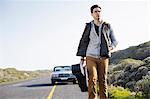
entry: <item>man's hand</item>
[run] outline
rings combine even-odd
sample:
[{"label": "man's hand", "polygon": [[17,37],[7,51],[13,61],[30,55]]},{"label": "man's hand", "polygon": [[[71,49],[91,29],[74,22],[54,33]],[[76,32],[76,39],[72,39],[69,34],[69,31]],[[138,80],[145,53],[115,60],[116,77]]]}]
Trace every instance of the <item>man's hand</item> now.
[{"label": "man's hand", "polygon": [[85,61],[85,58],[83,57],[81,57],[81,61]]},{"label": "man's hand", "polygon": [[109,52],[113,53],[111,52],[113,52],[113,48],[111,47],[109,47]]}]

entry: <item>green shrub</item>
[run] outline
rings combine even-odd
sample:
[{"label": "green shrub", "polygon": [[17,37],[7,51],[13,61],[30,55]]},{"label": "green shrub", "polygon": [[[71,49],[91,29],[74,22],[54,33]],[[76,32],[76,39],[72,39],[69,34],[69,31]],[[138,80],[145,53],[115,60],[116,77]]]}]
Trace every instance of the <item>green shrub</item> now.
[{"label": "green shrub", "polygon": [[142,92],[145,97],[149,97],[150,99],[150,75],[146,75],[148,76],[145,76],[145,78],[141,80],[139,80],[136,84],[140,92],[141,90]]},{"label": "green shrub", "polygon": [[113,69],[113,71],[117,71],[122,70],[126,67],[130,65],[134,67],[137,67],[143,64],[144,64],[144,62],[140,60],[138,60],[127,58],[129,59],[125,59],[119,62],[120,63],[116,65]]},{"label": "green shrub", "polygon": [[148,57],[143,60],[145,63],[150,63],[150,57]]},{"label": "green shrub", "polygon": [[134,94],[133,96],[132,94],[128,89],[124,89],[124,88],[119,86],[115,87],[116,86],[110,86],[108,89],[109,97],[112,99],[133,99],[134,98]]},{"label": "green shrub", "polygon": [[143,99],[143,97],[142,92],[137,92],[135,96],[135,99]]},{"label": "green shrub", "polygon": [[111,72],[113,73],[108,75],[108,80],[110,84],[112,84],[117,81],[118,78],[123,71],[113,71],[115,72]]}]

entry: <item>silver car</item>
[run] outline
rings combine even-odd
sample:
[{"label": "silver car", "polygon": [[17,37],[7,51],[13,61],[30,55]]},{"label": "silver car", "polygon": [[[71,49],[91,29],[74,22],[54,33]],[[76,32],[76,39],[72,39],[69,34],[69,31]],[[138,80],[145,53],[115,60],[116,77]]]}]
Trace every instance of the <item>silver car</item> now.
[{"label": "silver car", "polygon": [[56,66],[55,68],[54,66],[53,72],[51,74],[51,80],[52,84],[55,84],[57,81],[57,83],[68,82],[73,82],[73,84],[75,84],[77,80],[76,78],[72,73],[71,66]]}]

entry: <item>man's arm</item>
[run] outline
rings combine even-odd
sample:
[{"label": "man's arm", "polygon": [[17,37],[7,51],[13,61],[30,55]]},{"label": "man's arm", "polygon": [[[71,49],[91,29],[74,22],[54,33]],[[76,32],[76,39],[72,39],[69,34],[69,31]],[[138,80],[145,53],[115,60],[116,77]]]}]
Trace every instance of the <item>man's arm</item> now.
[{"label": "man's arm", "polygon": [[89,39],[89,32],[91,28],[91,24],[89,23],[87,23],[85,27],[84,31],[80,40],[78,48],[76,55],[79,56],[85,57],[86,55],[86,50],[88,45]]},{"label": "man's arm", "polygon": [[110,50],[112,50],[116,47],[118,43],[116,39],[112,28],[110,26],[110,35],[109,36],[111,41]]}]

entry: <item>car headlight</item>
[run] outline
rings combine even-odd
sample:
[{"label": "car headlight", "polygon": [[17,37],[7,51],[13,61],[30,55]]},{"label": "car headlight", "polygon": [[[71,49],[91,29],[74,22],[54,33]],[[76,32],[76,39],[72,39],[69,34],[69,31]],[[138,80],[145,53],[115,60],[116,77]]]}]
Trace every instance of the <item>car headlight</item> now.
[{"label": "car headlight", "polygon": [[52,77],[58,77],[60,75],[56,74],[53,74]]}]

